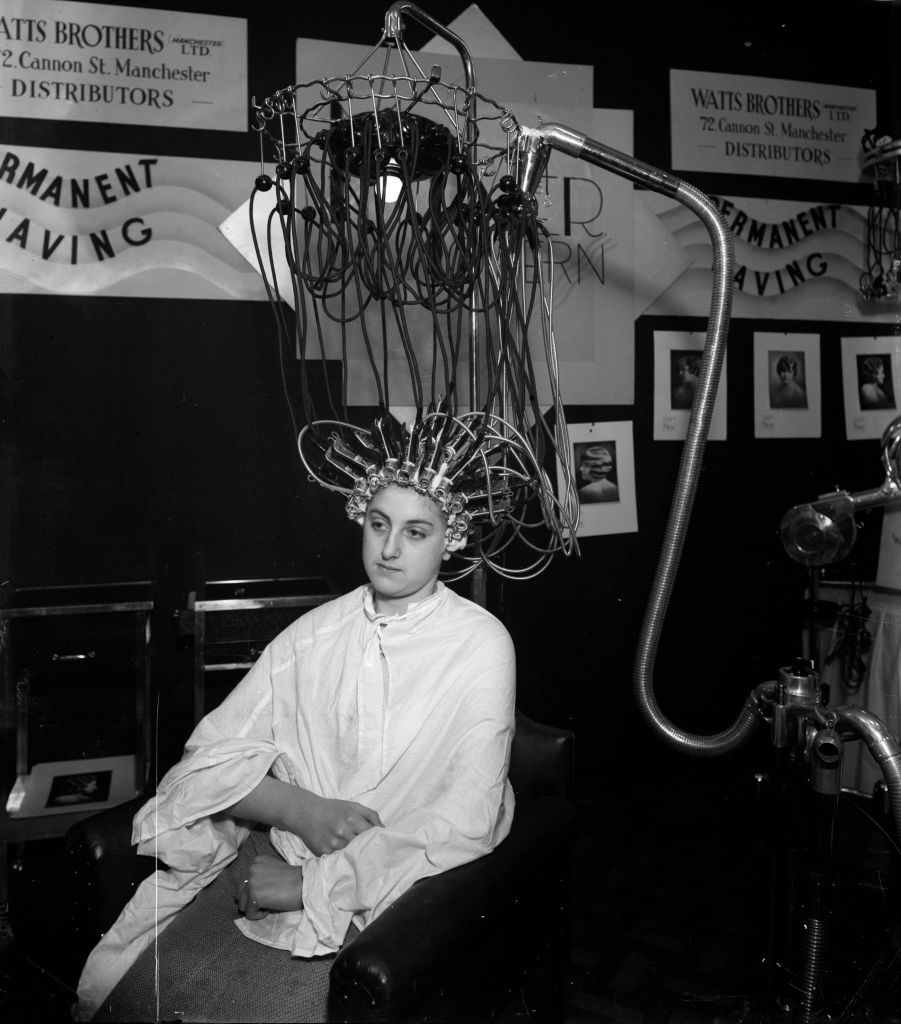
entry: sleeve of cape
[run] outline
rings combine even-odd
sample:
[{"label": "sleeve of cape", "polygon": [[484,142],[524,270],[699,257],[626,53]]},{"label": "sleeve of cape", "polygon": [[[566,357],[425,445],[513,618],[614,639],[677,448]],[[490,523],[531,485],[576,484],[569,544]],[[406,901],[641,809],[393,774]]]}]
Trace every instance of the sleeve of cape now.
[{"label": "sleeve of cape", "polygon": [[266,775],[279,753],[271,739],[271,652],[269,648],[222,704],[199,723],[186,744],[183,757],[161,780],[156,795],[135,815],[132,838],[140,854],[157,857],[169,868],[155,871],[139,885],[123,912],[87,958],[78,986],[78,1002],[73,1016],[80,1021],[89,1020],[141,953],[179,912],[234,859],[249,830],[227,817],[215,820],[211,817],[249,794]]},{"label": "sleeve of cape", "polygon": [[344,849],[305,862],[303,873],[304,912],[300,916],[293,947],[293,955],[312,956],[335,952],[342,945],[351,920],[364,925],[385,909],[416,881],[486,855],[506,837],[511,826],[514,802],[507,776],[514,725],[515,687],[515,659],[511,638],[503,631],[494,634],[487,643],[473,643],[473,657],[459,667],[460,684],[453,714],[449,716],[443,741],[435,747],[434,756],[418,767],[423,801],[380,828],[372,828],[355,837]]}]

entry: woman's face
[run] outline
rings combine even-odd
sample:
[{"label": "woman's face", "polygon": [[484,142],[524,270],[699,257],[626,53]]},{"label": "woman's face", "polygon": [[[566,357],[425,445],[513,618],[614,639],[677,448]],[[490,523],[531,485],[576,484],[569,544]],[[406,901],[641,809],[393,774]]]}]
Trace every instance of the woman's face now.
[{"label": "woman's face", "polygon": [[391,485],[377,491],[368,504],[363,523],[363,557],[364,567],[374,591],[377,611],[404,612],[409,604],[426,598],[433,592],[445,552],[456,550],[463,542],[449,542],[446,536],[446,519],[434,501],[411,488]]}]

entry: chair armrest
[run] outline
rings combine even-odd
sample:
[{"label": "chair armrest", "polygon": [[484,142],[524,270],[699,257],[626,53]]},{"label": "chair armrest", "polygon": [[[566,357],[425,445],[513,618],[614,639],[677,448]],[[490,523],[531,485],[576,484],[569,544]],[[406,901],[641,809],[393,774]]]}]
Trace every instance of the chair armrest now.
[{"label": "chair armrest", "polygon": [[516,729],[512,746],[509,777],[519,803],[552,795],[572,799],[574,788],[574,736],[572,732],[535,722],[517,710],[516,715]]},{"label": "chair armrest", "polygon": [[[402,1021],[415,1005],[418,1019],[430,992],[446,980],[449,964],[470,994],[481,984],[475,974],[481,970],[497,976],[498,930],[509,936],[511,907],[517,904],[529,914],[529,927],[514,928],[509,954],[521,963],[525,955],[519,944],[520,938],[544,950],[548,936],[533,915],[537,891],[546,899],[550,912],[559,914],[567,898],[576,816],[572,803],[551,797],[517,806],[510,834],[491,855],[416,883],[339,952],[331,970],[329,1008],[331,1021]],[[440,995],[446,1012],[448,997],[445,985]],[[485,995],[479,995],[482,1013],[486,1011]]]}]

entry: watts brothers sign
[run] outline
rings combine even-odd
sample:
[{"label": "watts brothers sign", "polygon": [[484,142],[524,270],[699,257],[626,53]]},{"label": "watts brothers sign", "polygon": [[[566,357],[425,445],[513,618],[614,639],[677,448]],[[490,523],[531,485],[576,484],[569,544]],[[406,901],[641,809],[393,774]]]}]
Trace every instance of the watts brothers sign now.
[{"label": "watts brothers sign", "polygon": [[74,2],[42,0],[6,0],[0,10],[0,112],[3,116],[245,131],[247,127],[246,19]]}]

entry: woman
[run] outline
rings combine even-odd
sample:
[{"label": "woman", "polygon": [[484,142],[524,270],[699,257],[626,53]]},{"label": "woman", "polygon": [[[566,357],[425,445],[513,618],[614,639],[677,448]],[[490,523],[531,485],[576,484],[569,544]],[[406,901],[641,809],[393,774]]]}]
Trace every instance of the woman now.
[{"label": "woman", "polygon": [[[466,543],[445,504],[412,486],[399,486],[387,472],[366,500],[363,518],[363,565],[370,583],[307,613],[275,639],[234,692],[195,728],[182,759],[163,779],[157,794],[135,817],[134,838],[141,853],[157,856],[169,866],[144,881],[114,926],[90,955],[81,978],[76,1018],[83,1020],[323,1020],[331,958],[354,928],[362,928],[419,879],[488,854],[509,833],[515,801],[506,775],[513,732],[515,662],[511,639],[502,625],[484,609],[458,596],[437,580],[442,563]],[[252,822],[264,825],[270,833],[251,831]]]},{"label": "woman", "polygon": [[699,352],[680,355],[675,361],[674,367],[676,376],[676,382],[672,390],[672,409],[691,409],[700,374],[702,356]]},{"label": "woman", "polygon": [[798,379],[800,372],[800,365],[797,357],[790,354],[782,354],[776,363],[775,369],[778,380],[771,388],[771,407],[776,408],[806,408],[808,403],[806,390]]}]

